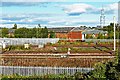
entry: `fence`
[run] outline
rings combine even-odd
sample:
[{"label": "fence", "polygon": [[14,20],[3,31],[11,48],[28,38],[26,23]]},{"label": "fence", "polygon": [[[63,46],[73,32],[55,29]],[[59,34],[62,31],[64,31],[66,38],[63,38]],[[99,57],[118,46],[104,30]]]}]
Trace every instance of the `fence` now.
[{"label": "fence", "polygon": [[[61,74],[66,73],[70,75],[72,75],[76,73],[77,72],[90,72],[88,71],[93,70],[93,68],[89,68],[73,67],[25,67],[18,65],[20,66],[0,66],[0,74],[7,75],[14,74],[18,73],[16,74],[27,76],[34,75],[38,75],[53,74]],[[5,42],[6,42],[7,45],[22,45],[26,43],[32,44],[33,45],[43,44],[50,43],[56,43],[60,40],[69,40],[67,39],[51,38],[0,38],[0,43]],[[110,42],[114,40],[112,39],[86,39],[85,41],[89,42],[90,41],[97,42],[95,41],[106,42]],[[34,59],[35,61],[39,59],[37,57],[36,60]],[[118,41],[117,38],[116,41]],[[86,62],[85,62],[86,64],[88,63]],[[15,59],[14,61],[16,62]]]},{"label": "fence", "polygon": [[[86,42],[91,42],[89,41],[98,42],[111,42],[115,40],[113,39],[85,39]],[[120,39],[116,39],[116,42],[120,41],[118,40]]]},{"label": "fence", "polygon": [[76,73],[77,72],[84,72],[82,73],[86,72],[90,72],[89,71],[93,70],[93,68],[86,68],[72,67],[27,67],[13,66],[0,66],[1,72],[0,74],[6,75],[15,74],[27,76],[34,75],[38,75],[53,74],[65,74],[63,73],[67,74],[72,75]]},{"label": "fence", "polygon": [[34,45],[42,44],[51,43],[55,43],[59,41],[59,38],[0,38],[0,43],[3,43],[4,42],[8,45],[22,45],[26,43],[28,43]]},{"label": "fence", "polygon": [[[3,43],[4,42],[8,45],[22,45],[26,43],[28,43],[34,45],[42,44],[51,43],[55,43],[59,41],[60,40],[68,40],[70,39],[66,39],[52,38],[0,38],[0,43]],[[114,40],[112,39],[85,39],[86,42],[92,41],[95,42],[99,41],[102,42],[111,42]],[[120,39],[116,39],[117,43],[119,40]],[[81,40],[79,39],[74,39],[77,40]]]}]

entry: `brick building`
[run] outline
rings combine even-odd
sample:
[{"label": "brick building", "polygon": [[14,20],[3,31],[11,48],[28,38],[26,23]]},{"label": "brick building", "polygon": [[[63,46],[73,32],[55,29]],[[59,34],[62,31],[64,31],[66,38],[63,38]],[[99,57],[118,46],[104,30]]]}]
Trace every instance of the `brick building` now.
[{"label": "brick building", "polygon": [[63,39],[68,38],[68,34],[70,31],[71,30],[75,27],[61,27],[59,28],[48,28],[49,31],[51,31],[55,32],[56,38],[65,38]]},{"label": "brick building", "polygon": [[84,40],[86,37],[86,35],[93,36],[95,38],[97,38],[99,33],[104,35],[105,37],[107,35],[107,31],[98,30],[94,30],[86,27],[62,27],[58,28],[48,28],[49,31],[54,31],[55,32],[56,38],[69,39],[77,39]]},{"label": "brick building", "polygon": [[68,31],[68,38],[71,39],[82,39],[83,35],[82,37],[82,31],[83,31],[88,28],[85,27],[77,27],[73,28],[69,33]]},{"label": "brick building", "polygon": [[69,39],[82,39],[82,31],[83,31],[87,28],[85,27],[62,27],[60,28],[48,28],[49,31],[54,31],[56,35],[56,38],[60,38]]}]

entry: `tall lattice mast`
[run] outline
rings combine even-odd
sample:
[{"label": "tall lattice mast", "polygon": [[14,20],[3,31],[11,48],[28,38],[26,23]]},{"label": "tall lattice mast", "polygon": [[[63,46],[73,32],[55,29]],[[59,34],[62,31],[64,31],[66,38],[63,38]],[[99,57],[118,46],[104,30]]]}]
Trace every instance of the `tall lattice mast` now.
[{"label": "tall lattice mast", "polygon": [[104,13],[105,15],[104,10],[103,6],[102,6],[100,18],[100,25],[102,29],[104,25],[105,27],[105,17]]}]

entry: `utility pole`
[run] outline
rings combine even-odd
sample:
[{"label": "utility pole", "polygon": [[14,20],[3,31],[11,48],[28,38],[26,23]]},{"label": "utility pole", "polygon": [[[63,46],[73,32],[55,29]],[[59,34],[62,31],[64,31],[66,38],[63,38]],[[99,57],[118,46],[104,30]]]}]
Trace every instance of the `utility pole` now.
[{"label": "utility pole", "polygon": [[116,39],[115,35],[116,37],[115,32],[115,16],[113,17],[114,25],[114,50],[113,51],[117,50],[116,49]]}]

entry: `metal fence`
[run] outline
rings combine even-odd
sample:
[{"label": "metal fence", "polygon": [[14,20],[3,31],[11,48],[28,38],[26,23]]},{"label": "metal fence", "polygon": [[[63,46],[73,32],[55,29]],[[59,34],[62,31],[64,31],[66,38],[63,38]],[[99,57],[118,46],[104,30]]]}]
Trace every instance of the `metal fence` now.
[{"label": "metal fence", "polygon": [[73,75],[77,72],[84,72],[82,73],[87,72],[88,72],[94,69],[92,68],[87,68],[73,67],[27,67],[13,66],[0,66],[1,72],[0,74],[5,75],[16,74],[24,76],[23,75],[25,76],[38,75],[53,74],[64,74],[64,73],[69,75]]},{"label": "metal fence", "polygon": [[[3,42],[7,44],[8,45],[22,45],[26,43],[32,44],[33,45],[37,45],[41,44],[42,46],[42,44],[51,43],[55,43],[59,41],[60,40],[69,40],[71,39],[66,39],[52,38],[0,38],[0,43],[4,43]],[[114,40],[112,39],[85,39],[86,42],[91,42],[89,41],[98,42],[111,42]],[[116,39],[117,43],[119,40],[120,39]],[[77,40],[82,40],[80,39],[74,39]]]},{"label": "metal fence", "polygon": [[28,43],[34,45],[42,44],[51,43],[55,43],[59,41],[59,38],[0,38],[0,43],[6,43],[8,45],[22,45],[26,43]]},{"label": "metal fence", "polygon": [[[93,68],[89,68],[73,67],[31,67],[15,66],[0,66],[0,74],[6,75],[15,74],[23,75],[23,76],[38,75],[53,74],[61,74],[66,73],[70,75],[72,75],[76,73],[77,72],[88,72],[92,70],[93,70]],[[0,43],[6,42],[7,45],[22,45],[26,43],[28,43],[34,45],[42,44],[51,43],[56,43],[60,40],[69,40],[67,39],[51,38],[0,38]],[[94,42],[98,41],[103,42],[110,42],[114,40],[112,39],[85,39],[86,42],[92,41]],[[115,40],[118,41],[118,39]],[[87,65],[87,62],[86,63]]]},{"label": "metal fence", "polygon": [[[92,42],[90,41],[95,42],[113,42],[115,40],[113,39],[85,39],[86,42]],[[120,41],[118,40],[120,39],[116,39],[116,42]]]}]

